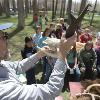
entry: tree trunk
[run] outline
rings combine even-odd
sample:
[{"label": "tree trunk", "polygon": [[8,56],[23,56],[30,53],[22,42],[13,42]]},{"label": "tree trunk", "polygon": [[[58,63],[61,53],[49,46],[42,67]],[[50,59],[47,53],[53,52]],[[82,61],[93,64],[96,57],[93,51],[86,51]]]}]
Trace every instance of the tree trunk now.
[{"label": "tree trunk", "polygon": [[52,0],[52,22],[55,17],[54,12],[54,8],[55,2],[56,1]]},{"label": "tree trunk", "polygon": [[13,11],[16,12],[16,4],[15,0],[12,0]]},{"label": "tree trunk", "polygon": [[87,0],[81,0],[80,11],[79,9],[79,14],[82,12],[86,5]]},{"label": "tree trunk", "polygon": [[60,16],[61,18],[63,13],[63,6],[64,8],[63,4],[64,6],[64,0],[62,0],[61,5]]},{"label": "tree trunk", "polygon": [[32,7],[32,2],[33,1],[29,0],[29,12],[30,14],[33,8]]},{"label": "tree trunk", "polygon": [[64,0],[63,8],[63,12],[62,15],[64,19],[65,12],[66,0]]},{"label": "tree trunk", "polygon": [[37,0],[33,0],[33,4],[32,2],[33,6],[33,18],[36,13],[38,16],[38,11]]},{"label": "tree trunk", "polygon": [[95,1],[95,5],[94,6],[92,18],[90,22],[90,27],[92,25],[94,16],[95,10],[97,4],[97,0]]},{"label": "tree trunk", "polygon": [[55,9],[55,13],[54,11],[55,15],[56,17],[58,5],[58,0],[56,0]]},{"label": "tree trunk", "polygon": [[46,13],[47,11],[47,0],[45,0],[44,4],[45,10]]},{"label": "tree trunk", "polygon": [[18,28],[22,29],[22,27],[23,29],[25,24],[24,11],[24,4],[23,0],[17,0],[17,4],[18,14]]},{"label": "tree trunk", "polygon": [[[79,11],[79,16],[81,12],[82,12],[86,5],[87,0],[81,0],[80,10]],[[79,29],[81,27],[81,23],[79,23]]]},{"label": "tree trunk", "polygon": [[27,0],[25,0],[25,17],[27,17],[29,12],[29,1]]},{"label": "tree trunk", "polygon": [[0,3],[0,16],[2,16],[3,10],[1,2]]},{"label": "tree trunk", "polygon": [[67,12],[68,16],[68,23],[70,26],[71,22],[71,17],[70,16],[72,4],[72,0],[68,0]]},{"label": "tree trunk", "polygon": [[4,8],[6,16],[6,17],[10,17],[10,9],[9,4],[9,0],[4,0]]}]

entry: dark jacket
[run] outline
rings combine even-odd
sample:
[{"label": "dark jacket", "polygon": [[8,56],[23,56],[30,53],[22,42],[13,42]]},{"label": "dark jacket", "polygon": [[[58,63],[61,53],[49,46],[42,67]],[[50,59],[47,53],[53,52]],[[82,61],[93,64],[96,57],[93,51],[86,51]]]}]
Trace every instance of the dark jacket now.
[{"label": "dark jacket", "polygon": [[27,58],[28,57],[37,52],[37,49],[35,48],[25,46],[23,50],[21,50],[21,54],[23,59]]},{"label": "dark jacket", "polygon": [[84,65],[86,67],[94,67],[92,66],[96,64],[97,55],[96,57],[96,51],[95,53],[94,49],[86,50],[85,46],[83,49],[81,49],[78,55],[78,58],[80,65]]}]

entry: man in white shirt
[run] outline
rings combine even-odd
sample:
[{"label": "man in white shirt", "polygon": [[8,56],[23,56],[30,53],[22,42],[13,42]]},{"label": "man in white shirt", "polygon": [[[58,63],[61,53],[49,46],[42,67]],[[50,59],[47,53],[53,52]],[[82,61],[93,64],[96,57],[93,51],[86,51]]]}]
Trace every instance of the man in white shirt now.
[{"label": "man in white shirt", "polygon": [[59,57],[55,65],[48,82],[45,84],[40,84],[24,85],[21,83],[17,77],[16,73],[20,73],[24,72],[33,66],[41,57],[45,56],[45,53],[44,55],[43,51],[47,51],[50,49],[47,47],[45,47],[40,50],[42,51],[39,51],[35,54],[31,56],[28,58],[24,59],[21,61],[17,61],[13,62],[9,61],[4,61],[5,58],[7,58],[8,51],[7,38],[6,34],[4,32],[0,31],[0,100],[53,100],[59,95],[61,91],[63,86],[65,73],[67,68],[66,67],[66,62],[65,64],[66,57],[65,53],[69,51],[71,47],[74,43],[76,39],[76,35],[74,35],[66,40],[64,36],[62,36],[59,47],[59,49],[58,53],[57,53]]}]

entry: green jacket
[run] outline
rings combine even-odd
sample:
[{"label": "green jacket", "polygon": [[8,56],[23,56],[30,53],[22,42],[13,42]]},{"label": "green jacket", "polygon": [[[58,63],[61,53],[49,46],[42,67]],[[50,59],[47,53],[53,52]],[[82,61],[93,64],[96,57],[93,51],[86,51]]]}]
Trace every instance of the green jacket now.
[{"label": "green jacket", "polygon": [[79,63],[81,66],[85,66],[86,68],[86,66],[90,67],[91,65],[91,67],[95,66],[97,58],[96,51],[95,53],[94,49],[86,50],[85,46],[84,48],[82,48],[78,54],[78,59]]}]

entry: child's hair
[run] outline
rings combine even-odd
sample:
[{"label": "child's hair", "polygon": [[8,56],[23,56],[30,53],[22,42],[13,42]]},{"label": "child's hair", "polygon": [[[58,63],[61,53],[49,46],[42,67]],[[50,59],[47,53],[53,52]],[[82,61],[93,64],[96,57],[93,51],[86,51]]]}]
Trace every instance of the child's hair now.
[{"label": "child's hair", "polygon": [[26,36],[25,39],[25,43],[29,43],[28,42],[32,41],[32,37],[30,37]]},{"label": "child's hair", "polygon": [[60,21],[64,21],[64,18],[60,18]]},{"label": "child's hair", "polygon": [[84,32],[89,32],[90,30],[91,29],[85,28]]},{"label": "child's hair", "polygon": [[56,29],[62,28],[62,26],[59,22],[57,25],[56,23]]},{"label": "child's hair", "polygon": [[53,26],[55,26],[55,23],[50,23],[50,27]]}]

